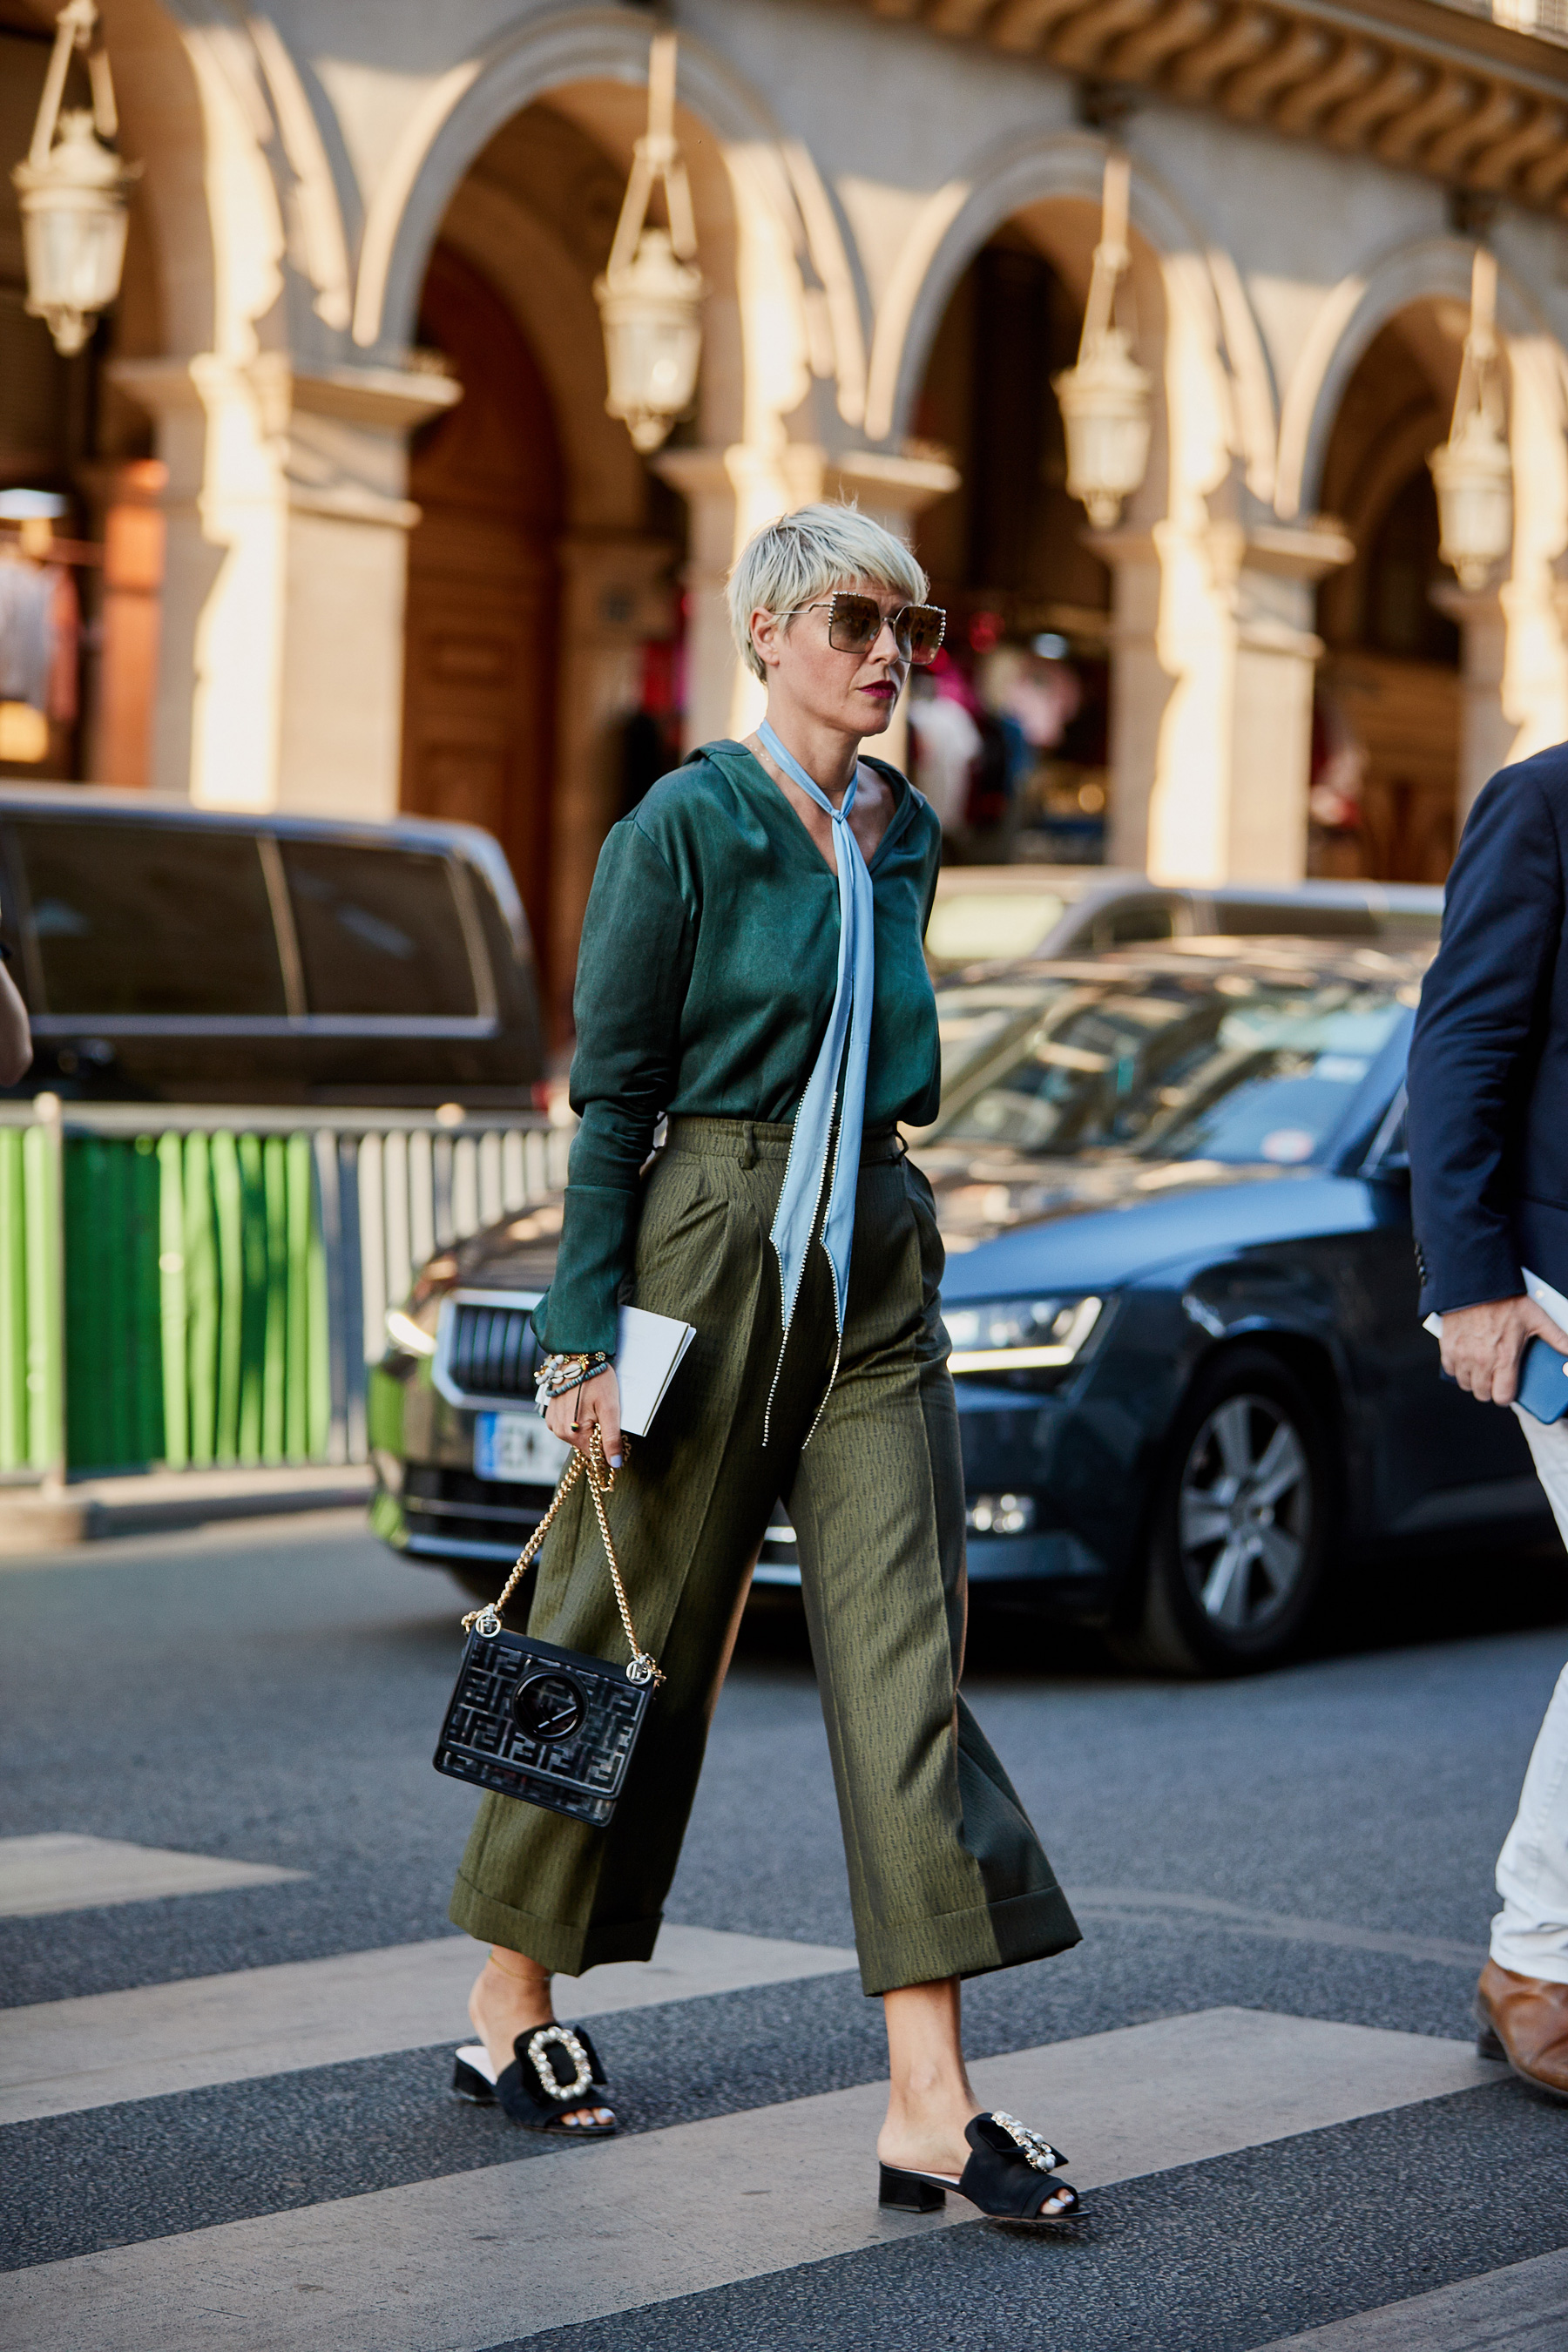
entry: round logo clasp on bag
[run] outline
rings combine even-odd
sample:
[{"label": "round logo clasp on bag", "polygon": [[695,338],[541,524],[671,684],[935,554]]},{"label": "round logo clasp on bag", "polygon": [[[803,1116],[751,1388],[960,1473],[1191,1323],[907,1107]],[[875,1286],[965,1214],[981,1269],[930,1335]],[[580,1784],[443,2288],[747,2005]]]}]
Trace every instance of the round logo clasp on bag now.
[{"label": "round logo clasp on bag", "polygon": [[514,1721],[525,1734],[543,1740],[557,1741],[568,1738],[579,1729],[589,1708],[585,1692],[574,1678],[558,1669],[549,1669],[525,1677],[517,1686],[510,1704]]}]

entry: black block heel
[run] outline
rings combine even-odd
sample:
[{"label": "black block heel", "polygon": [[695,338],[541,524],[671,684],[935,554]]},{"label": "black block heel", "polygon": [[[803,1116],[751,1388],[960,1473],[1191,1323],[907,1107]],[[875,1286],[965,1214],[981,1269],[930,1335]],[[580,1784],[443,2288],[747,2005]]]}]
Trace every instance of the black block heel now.
[{"label": "black block heel", "polygon": [[455,2055],[452,2088],[455,2095],[475,2105],[492,2105],[498,2104],[496,2089],[492,2081],[470,2062],[462,2050]]},{"label": "black block heel", "polygon": [[879,2207],[884,2210],[924,2213],[942,2209],[945,2204],[945,2190],[932,2180],[923,2176],[882,2164],[879,2168]]}]

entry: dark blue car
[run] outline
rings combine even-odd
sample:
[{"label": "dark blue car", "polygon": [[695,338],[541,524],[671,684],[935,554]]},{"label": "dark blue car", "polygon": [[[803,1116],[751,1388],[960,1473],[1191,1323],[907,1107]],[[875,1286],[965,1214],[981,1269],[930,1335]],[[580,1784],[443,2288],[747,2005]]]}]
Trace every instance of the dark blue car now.
[{"label": "dark blue car", "polygon": [[[1417,1560],[1486,1527],[1521,1534],[1551,1525],[1514,1416],[1475,1402],[1440,1378],[1436,1345],[1419,1325],[1403,1130],[1405,1057],[1426,951],[1256,938],[1170,943],[1074,961],[988,967],[942,989],[943,1111],[911,1150],[931,1182],[949,1254],[943,1297],[963,1434],[974,1595],[1027,1601],[1105,1630],[1130,1661],[1187,1673],[1255,1669],[1285,1657],[1339,1576],[1379,1553]],[[558,1215],[465,1245],[416,1307],[437,1351],[427,1363],[395,1349],[379,1375],[385,1486],[376,1522],[395,1544],[458,1567],[509,1559],[547,1500],[546,1467],[525,1445],[500,1479],[504,1450],[479,1453],[510,1319],[542,1286]],[[788,1518],[782,1507],[756,1570],[760,1584],[797,1581]]]},{"label": "dark blue car", "polygon": [[[1403,1128],[1405,1058],[1426,955],[1270,939],[1127,951],[1073,964],[993,970],[942,992],[946,1082],[942,1118],[912,1148],[932,1185],[949,1252],[943,1298],[963,1434],[973,1589],[1032,1599],[1110,1633],[1124,1657],[1167,1671],[1237,1671],[1286,1656],[1335,1573],[1379,1550],[1414,1559],[1489,1526],[1545,1531],[1551,1523],[1516,1421],[1441,1380],[1436,1343],[1419,1325]],[[778,1540],[760,1575],[789,1574]]]}]

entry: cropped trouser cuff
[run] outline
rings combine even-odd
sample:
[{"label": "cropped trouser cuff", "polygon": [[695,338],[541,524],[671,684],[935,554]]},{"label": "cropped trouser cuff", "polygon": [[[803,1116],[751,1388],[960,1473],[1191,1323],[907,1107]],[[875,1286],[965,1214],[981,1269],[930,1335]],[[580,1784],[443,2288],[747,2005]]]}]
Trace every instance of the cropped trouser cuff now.
[{"label": "cropped trouser cuff", "polygon": [[953,1977],[969,1978],[1064,1951],[1082,1940],[1064,1894],[1054,1888],[885,1928],[858,1927],[857,1938],[862,1986],[868,1996]]},{"label": "cropped trouser cuff", "polygon": [[459,1870],[449,1908],[449,1919],[471,1937],[529,1956],[549,1972],[576,1977],[594,1966],[620,1961],[646,1962],[652,1957],[663,1916],[615,1923],[577,1924],[544,1918],[487,1894]]}]

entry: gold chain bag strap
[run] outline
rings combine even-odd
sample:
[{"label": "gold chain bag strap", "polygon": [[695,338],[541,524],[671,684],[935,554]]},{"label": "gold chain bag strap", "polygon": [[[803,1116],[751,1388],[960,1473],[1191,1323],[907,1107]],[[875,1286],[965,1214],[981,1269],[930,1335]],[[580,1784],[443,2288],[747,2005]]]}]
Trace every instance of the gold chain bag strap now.
[{"label": "gold chain bag strap", "polygon": [[[640,1648],[605,1508],[616,1475],[605,1464],[596,1426],[588,1456],[574,1452],[547,1510],[522,1549],[498,1600],[463,1617],[467,1646],[433,1761],[437,1769],[453,1778],[603,1827],[612,1819],[649,1701],[664,1678],[653,1656]],[[631,1657],[624,1667],[505,1630],[500,1612],[536,1555],[566,1496],[585,1476]]]}]

